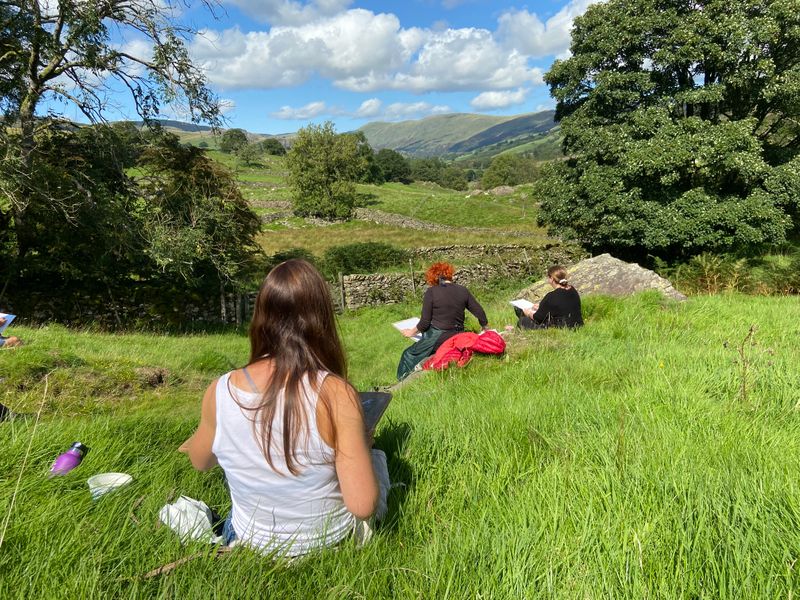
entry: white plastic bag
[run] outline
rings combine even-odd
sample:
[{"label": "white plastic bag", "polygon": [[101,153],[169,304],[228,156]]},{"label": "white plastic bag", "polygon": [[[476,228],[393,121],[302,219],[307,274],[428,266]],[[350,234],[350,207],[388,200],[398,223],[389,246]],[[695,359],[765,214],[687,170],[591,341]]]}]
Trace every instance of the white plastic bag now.
[{"label": "white plastic bag", "polygon": [[176,532],[184,543],[189,539],[207,541],[214,544],[221,543],[223,537],[214,535],[212,527],[212,513],[209,507],[203,502],[186,496],[182,496],[173,503],[164,505],[159,512],[159,520]]}]

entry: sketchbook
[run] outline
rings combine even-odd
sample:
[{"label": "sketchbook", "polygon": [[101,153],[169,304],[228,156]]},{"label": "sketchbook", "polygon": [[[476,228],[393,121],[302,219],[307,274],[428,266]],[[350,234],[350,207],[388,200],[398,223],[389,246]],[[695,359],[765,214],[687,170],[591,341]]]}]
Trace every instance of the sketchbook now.
[{"label": "sketchbook", "polygon": [[[396,322],[392,324],[395,328],[402,332],[403,330],[413,328],[417,325],[419,321],[419,317],[414,317]],[[415,341],[419,341],[422,337],[422,334],[418,334],[409,338]]]},{"label": "sketchbook", "polygon": [[4,318],[5,322],[0,326],[0,335],[2,335],[6,329],[11,323],[15,319],[16,315],[8,314],[0,312],[0,318]]},{"label": "sketchbook", "polygon": [[535,304],[525,299],[516,299],[511,301],[510,300],[510,304],[520,309],[525,310],[533,308]]},{"label": "sketchbook", "polygon": [[359,392],[359,395],[364,415],[365,424],[368,431],[374,433],[377,424],[387,408],[392,398],[392,394],[387,392],[375,392]]}]

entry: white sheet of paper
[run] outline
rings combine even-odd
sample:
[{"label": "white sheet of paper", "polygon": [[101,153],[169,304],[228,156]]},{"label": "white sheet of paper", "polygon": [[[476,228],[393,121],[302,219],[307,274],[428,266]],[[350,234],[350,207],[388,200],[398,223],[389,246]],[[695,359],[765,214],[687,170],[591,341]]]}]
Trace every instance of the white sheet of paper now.
[{"label": "white sheet of paper", "polygon": [[8,314],[4,313],[0,313],[0,318],[5,318],[5,322],[0,328],[0,334],[2,334],[15,318],[16,315]]},{"label": "white sheet of paper", "polygon": [[[408,329],[415,327],[419,321],[419,317],[413,317],[407,319],[392,323],[395,328],[402,332],[403,330]],[[423,337],[419,334],[409,338],[415,341],[419,341]]]},{"label": "white sheet of paper", "polygon": [[534,307],[533,303],[525,299],[517,299],[510,301],[510,304],[524,310],[530,309]]}]

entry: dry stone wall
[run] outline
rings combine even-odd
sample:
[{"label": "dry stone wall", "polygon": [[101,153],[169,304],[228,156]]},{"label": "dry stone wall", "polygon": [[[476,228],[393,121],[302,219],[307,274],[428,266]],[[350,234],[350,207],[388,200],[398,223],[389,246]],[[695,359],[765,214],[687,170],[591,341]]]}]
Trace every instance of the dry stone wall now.
[{"label": "dry stone wall", "polygon": [[[488,283],[494,280],[505,278],[520,278],[528,276],[539,276],[551,264],[563,264],[570,265],[587,255],[580,247],[565,245],[549,245],[539,247],[506,246],[505,249],[519,250],[518,258],[494,263],[480,263],[458,268],[454,280],[462,285],[471,286]],[[336,302],[345,308],[352,309],[367,306],[399,303],[422,292],[425,288],[424,273],[407,271],[402,273],[358,274],[344,275],[334,288],[333,295]],[[415,252],[431,251],[433,255],[445,254],[447,250],[466,247],[451,246],[429,249],[421,249]],[[490,246],[472,247],[477,252]]]}]

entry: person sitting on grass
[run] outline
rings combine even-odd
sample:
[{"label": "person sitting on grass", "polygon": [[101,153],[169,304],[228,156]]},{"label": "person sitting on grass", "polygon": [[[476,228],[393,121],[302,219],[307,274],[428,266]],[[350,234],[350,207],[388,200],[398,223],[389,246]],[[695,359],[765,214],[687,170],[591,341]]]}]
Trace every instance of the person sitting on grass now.
[{"label": "person sitting on grass", "polygon": [[[10,348],[21,345],[22,341],[17,337],[13,336],[7,337],[0,335],[0,348]],[[6,319],[4,317],[0,317],[0,328],[6,323]]]},{"label": "person sitting on grass", "polygon": [[367,519],[375,513],[380,491],[370,449],[372,433],[366,431],[359,396],[346,379],[346,364],[327,284],[317,270],[306,261],[293,259],[279,264],[268,274],[259,291],[250,327],[250,359],[246,367],[229,372],[213,382],[204,393],[199,427],[181,447],[197,470],[208,470],[218,464],[224,469],[233,505],[222,534],[227,545],[235,541],[281,556],[299,556],[317,548],[336,545],[354,531],[358,521]]},{"label": "person sitting on grass", "polygon": [[525,329],[539,329],[551,327],[566,327],[575,328],[583,325],[580,296],[576,289],[568,283],[566,269],[558,264],[547,269],[547,277],[550,284],[554,289],[546,294],[539,304],[525,310],[515,307],[515,312],[518,317],[518,327]]},{"label": "person sitting on grass", "polygon": [[488,326],[488,321],[484,310],[467,288],[453,283],[454,268],[450,263],[436,262],[426,271],[425,278],[429,286],[424,295],[420,320],[415,327],[402,331],[406,337],[412,337],[422,332],[422,338],[403,352],[397,370],[397,379],[402,380],[409,375],[420,362],[432,355],[448,339],[464,331],[465,310],[469,310],[477,319],[484,331]]}]

